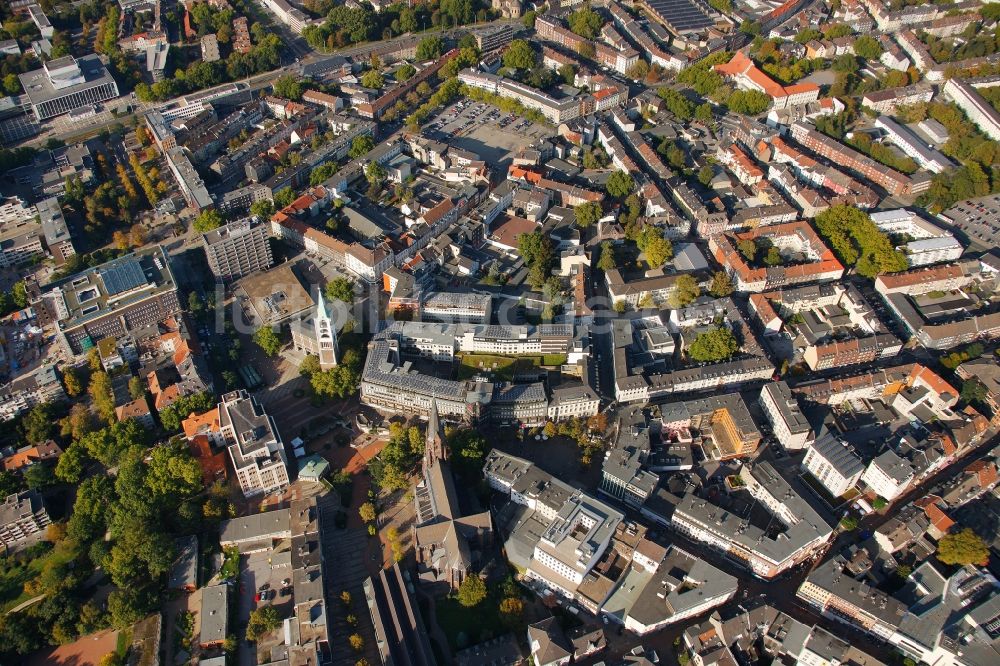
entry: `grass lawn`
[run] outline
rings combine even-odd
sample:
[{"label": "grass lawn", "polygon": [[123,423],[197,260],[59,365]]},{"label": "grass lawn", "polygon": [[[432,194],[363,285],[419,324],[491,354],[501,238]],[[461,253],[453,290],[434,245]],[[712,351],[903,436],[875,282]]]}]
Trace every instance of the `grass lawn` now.
[{"label": "grass lawn", "polygon": [[481,372],[492,372],[498,380],[511,381],[514,377],[518,369],[524,370],[531,367],[552,366],[562,366],[567,360],[567,356],[563,354],[552,354],[533,356],[507,356],[484,354],[458,354],[460,364],[457,370],[458,379],[462,380],[469,379]]},{"label": "grass lawn", "polygon": [[24,584],[39,576],[50,560],[55,565],[70,555],[55,550],[46,542],[42,542],[14,556],[8,556],[0,558],[0,612],[4,612],[28,600],[34,596],[24,593]]},{"label": "grass lawn", "polygon": [[456,598],[450,597],[438,600],[436,604],[436,617],[438,624],[447,637],[451,648],[454,651],[480,643],[506,631],[499,617],[499,600],[495,593],[490,593],[476,608],[463,607]]}]

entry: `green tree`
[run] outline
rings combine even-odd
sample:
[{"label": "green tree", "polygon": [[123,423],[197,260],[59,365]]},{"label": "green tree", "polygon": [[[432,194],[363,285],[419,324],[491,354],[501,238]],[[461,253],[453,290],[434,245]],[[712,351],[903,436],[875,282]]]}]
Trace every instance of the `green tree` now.
[{"label": "green tree", "polygon": [[746,115],[758,115],[767,109],[770,105],[770,99],[766,94],[756,90],[737,90],[730,95],[725,104],[731,112]]},{"label": "green tree", "polygon": [[28,303],[28,297],[26,288],[26,284],[24,280],[18,280],[13,284],[11,293],[14,304],[20,309],[27,307]]},{"label": "green tree", "polygon": [[600,14],[591,9],[587,4],[578,10],[571,13],[567,18],[570,30],[574,33],[589,40],[595,40],[604,24],[604,21]]},{"label": "green tree", "polygon": [[457,598],[460,604],[467,608],[472,608],[477,606],[487,597],[487,590],[485,585],[481,578],[475,574],[471,574],[462,581],[457,594]]},{"label": "green tree", "polygon": [[59,458],[55,471],[57,478],[67,483],[78,483],[84,470],[84,466],[88,458],[85,447],[78,443],[72,443]]},{"label": "green tree", "polygon": [[54,485],[57,481],[52,466],[45,463],[37,463],[29,466],[23,473],[25,483],[28,488],[35,490],[41,490]]},{"label": "green tree", "polygon": [[706,164],[701,167],[698,172],[698,179],[701,184],[707,186],[709,185],[714,177],[714,171],[710,165]]},{"label": "green tree", "polygon": [[588,228],[597,222],[601,218],[602,210],[600,203],[594,202],[585,202],[574,207],[576,225],[582,228]]},{"label": "green tree", "polygon": [[851,515],[843,517],[840,523],[840,527],[844,530],[849,532],[857,529],[859,525],[859,522],[856,516]]},{"label": "green tree", "polygon": [[406,63],[398,68],[395,72],[395,78],[399,81],[405,81],[410,79],[416,73],[416,69],[410,64]]},{"label": "green tree", "polygon": [[503,65],[509,69],[520,70],[529,70],[534,68],[536,64],[536,54],[527,41],[519,39],[516,39],[511,42],[503,56]]},{"label": "green tree", "polygon": [[103,372],[96,372],[91,375],[88,392],[92,399],[95,408],[98,414],[105,422],[110,423],[115,420],[115,405],[110,378],[107,373]]},{"label": "green tree", "polygon": [[266,605],[255,609],[251,613],[248,622],[246,632],[246,639],[251,642],[255,642],[278,627],[281,623],[277,610],[271,605]]},{"label": "green tree", "polygon": [[25,416],[22,422],[22,429],[26,440],[31,444],[38,444],[48,440],[51,436],[54,429],[52,407],[50,403],[39,403],[31,408]]},{"label": "green tree", "polygon": [[576,78],[576,68],[571,64],[567,63],[560,66],[557,70],[559,76],[566,84],[571,86],[574,85]]},{"label": "green tree", "polygon": [[818,215],[815,220],[817,229],[832,250],[844,264],[855,267],[859,275],[871,278],[883,273],[899,272],[909,267],[905,255],[895,249],[887,236],[876,227],[866,212],[850,206],[838,205],[830,208]]},{"label": "green tree", "polygon": [[950,565],[962,565],[973,564],[985,566],[989,559],[989,549],[985,541],[969,528],[965,528],[959,531],[944,536],[938,541],[937,557],[942,563]]},{"label": "green tree", "polygon": [[351,141],[351,149],[347,152],[347,156],[351,158],[352,160],[367,154],[371,149],[375,147],[375,140],[366,134],[354,137]]},{"label": "green tree", "polygon": [[704,123],[709,123],[713,121],[714,117],[711,105],[706,102],[697,106],[695,110],[695,119],[696,119]]},{"label": "green tree", "polygon": [[673,88],[665,87],[658,90],[658,95],[664,100],[667,110],[677,118],[685,121],[694,118],[695,106],[685,95]]},{"label": "green tree", "polygon": [[203,211],[196,219],[193,226],[196,231],[200,233],[206,233],[220,227],[224,222],[220,213],[213,209]]},{"label": "green tree", "polygon": [[23,489],[23,485],[20,479],[15,472],[8,470],[2,470],[0,473],[0,496],[7,497]]},{"label": "green tree", "polygon": [[699,334],[691,344],[688,350],[688,354],[693,360],[701,362],[711,362],[723,360],[730,358],[739,350],[739,344],[732,332],[727,327],[719,326],[711,330]]},{"label": "green tree", "polygon": [[870,35],[861,35],[855,40],[854,47],[855,54],[867,60],[877,60],[881,57],[883,50],[878,41]]},{"label": "green tree", "polygon": [[283,345],[281,337],[269,326],[264,326],[257,330],[253,335],[253,340],[267,356],[275,357]]},{"label": "green tree", "polygon": [[364,87],[372,89],[379,90],[385,86],[385,80],[381,73],[375,70],[369,70],[363,74],[361,78],[361,83]]},{"label": "green tree", "polygon": [[133,377],[129,379],[128,386],[130,397],[135,400],[143,397],[146,393],[146,384],[138,377],[133,376]]},{"label": "green tree", "polygon": [[631,175],[624,171],[616,171],[609,176],[606,183],[606,190],[609,195],[615,198],[622,199],[632,193],[635,188],[635,184]]},{"label": "green tree", "polygon": [[988,394],[988,388],[977,379],[970,379],[962,384],[960,398],[966,403],[983,402]]},{"label": "green tree", "polygon": [[695,301],[700,295],[701,291],[697,281],[690,275],[681,275],[677,279],[673,290],[668,297],[668,301],[672,308],[677,308],[684,307]]},{"label": "green tree", "polygon": [[441,37],[435,36],[429,36],[421,40],[418,44],[416,51],[416,58],[423,61],[435,59],[439,58],[442,54],[444,50],[444,43]]},{"label": "green tree", "polygon": [[374,504],[370,502],[364,502],[359,508],[359,515],[364,522],[371,523],[376,520],[377,514]]},{"label": "green tree", "polygon": [[637,246],[644,254],[650,268],[657,268],[663,266],[673,255],[673,248],[671,242],[664,237],[662,228],[647,224],[643,229],[636,240]]},{"label": "green tree", "polygon": [[150,456],[146,478],[146,485],[155,497],[176,499],[189,497],[202,489],[202,477],[200,464],[191,456],[186,447],[177,446],[169,444],[155,447]]},{"label": "green tree", "polygon": [[709,290],[710,294],[718,298],[724,297],[732,294],[734,290],[734,286],[728,273],[724,271],[716,271],[713,275],[712,281]]},{"label": "green tree", "polygon": [[283,209],[292,203],[296,197],[295,191],[290,187],[285,187],[274,193],[273,198],[274,207],[279,210]]},{"label": "green tree", "polygon": [[275,80],[273,84],[273,91],[276,96],[296,101],[300,101],[305,91],[302,82],[290,75],[286,75]]},{"label": "green tree", "polygon": [[262,199],[251,204],[250,209],[251,214],[265,220],[270,219],[274,212],[274,203],[271,201],[266,199]]},{"label": "green tree", "polygon": [[299,367],[300,374],[309,377],[316,373],[321,371],[319,359],[316,355],[307,354],[303,359]]},{"label": "green tree", "polygon": [[371,187],[376,188],[380,187],[385,181],[388,175],[384,167],[379,163],[375,161],[370,161],[365,168],[365,176]]},{"label": "green tree", "polygon": [[337,277],[326,284],[324,288],[324,293],[327,298],[333,300],[339,300],[350,305],[354,300],[354,282],[348,278],[342,277]]},{"label": "green tree", "polygon": [[597,263],[597,268],[603,271],[614,270],[617,266],[614,250],[614,248],[610,241],[604,241],[601,246],[601,250],[600,257]]}]

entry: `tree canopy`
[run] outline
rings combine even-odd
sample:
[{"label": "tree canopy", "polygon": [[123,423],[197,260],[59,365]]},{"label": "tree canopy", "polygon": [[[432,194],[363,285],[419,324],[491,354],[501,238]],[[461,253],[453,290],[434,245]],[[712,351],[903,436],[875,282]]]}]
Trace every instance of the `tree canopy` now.
[{"label": "tree canopy", "polygon": [[739,344],[732,332],[724,326],[719,326],[697,336],[688,349],[688,354],[693,360],[701,362],[711,362],[724,360],[732,357],[739,349]]},{"label": "tree canopy", "polygon": [[529,70],[534,68],[536,64],[536,53],[528,42],[520,39],[517,39],[512,41],[503,56],[503,65],[508,68],[518,70]]},{"label": "tree canopy", "polygon": [[989,559],[989,549],[985,541],[970,528],[966,528],[944,536],[938,541],[937,557],[942,563],[952,565],[965,565],[969,564],[986,565]]},{"label": "tree canopy", "polygon": [[616,171],[608,177],[606,184],[606,190],[609,195],[615,198],[622,199],[632,193],[635,188],[635,184],[631,175],[624,171]]},{"label": "tree canopy", "polygon": [[459,587],[457,595],[458,600],[461,605],[467,608],[472,608],[477,606],[487,597],[487,590],[484,582],[477,574],[471,573],[463,581]]},{"label": "tree canopy", "polygon": [[594,202],[586,202],[577,205],[574,209],[576,223],[578,227],[585,228],[590,227],[600,219],[602,213],[602,209],[600,203]]},{"label": "tree canopy", "polygon": [[906,269],[908,265],[905,255],[894,249],[887,236],[878,229],[867,213],[856,208],[844,205],[836,205],[817,215],[815,220],[818,231],[843,263],[849,266],[854,266],[860,275],[871,278],[883,273],[899,272]]},{"label": "tree canopy", "polygon": [[596,11],[592,10],[589,6],[585,5],[578,10],[571,13],[567,18],[567,20],[570,30],[574,33],[589,40],[594,40],[599,34],[601,29],[604,24],[604,19]]}]

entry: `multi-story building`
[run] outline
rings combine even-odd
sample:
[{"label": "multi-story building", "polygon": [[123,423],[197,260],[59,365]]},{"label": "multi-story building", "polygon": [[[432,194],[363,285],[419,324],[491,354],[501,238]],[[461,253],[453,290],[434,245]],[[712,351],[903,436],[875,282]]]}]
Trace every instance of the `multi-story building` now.
[{"label": "multi-story building", "polygon": [[891,502],[902,494],[909,488],[915,477],[914,471],[909,462],[902,458],[890,449],[885,451],[870,462],[862,475],[860,479],[873,493]]},{"label": "multi-story building", "polygon": [[254,217],[247,217],[227,224],[202,235],[202,243],[207,256],[209,266],[218,281],[230,282],[247,275],[269,269],[274,264],[269,237],[269,225]]},{"label": "multi-story building", "polygon": [[807,149],[832,161],[836,164],[859,174],[868,180],[880,186],[890,194],[894,196],[911,193],[911,178],[886,166],[863,154],[813,129],[805,123],[797,122],[791,127],[791,136]]},{"label": "multi-story building", "polygon": [[492,298],[490,294],[447,292],[435,292],[428,296],[420,306],[420,313],[422,321],[431,321],[449,323],[456,323],[489,324],[492,313]]},{"label": "multi-story building", "polygon": [[884,641],[888,641],[898,629],[906,609],[902,603],[865,581],[855,580],[846,569],[847,561],[839,555],[815,568],[798,589],[796,596],[821,612],[825,616],[861,629]]},{"label": "multi-story building", "polygon": [[600,406],[600,396],[586,383],[580,384],[559,386],[552,389],[548,407],[548,419],[555,422],[576,418],[587,418],[597,414]]},{"label": "multi-story building", "polygon": [[505,24],[494,28],[477,31],[474,35],[477,45],[481,53],[487,53],[502,48],[511,42],[513,38],[513,28],[510,24]]},{"label": "multi-story building", "polygon": [[887,115],[882,115],[876,119],[875,126],[885,131],[892,142],[921,167],[935,173],[940,173],[954,166],[954,163],[945,156],[938,150],[928,147],[924,140],[915,135],[911,130],[897,122]]},{"label": "multi-story building", "polygon": [[165,151],[166,161],[188,206],[197,212],[214,207],[214,201],[207,189],[204,182],[191,162],[183,147],[176,146]]},{"label": "multi-story building", "polygon": [[45,529],[51,521],[44,504],[41,494],[34,490],[30,490],[10,495],[0,505],[0,545],[6,553],[18,549]]},{"label": "multi-story building", "polygon": [[659,482],[659,476],[647,469],[651,447],[649,426],[641,409],[633,408],[629,412],[622,414],[617,433],[617,438],[602,462],[602,477],[597,490],[634,508],[640,508],[655,490]]},{"label": "multi-story building", "polygon": [[786,450],[800,450],[806,447],[813,438],[812,428],[788,386],[783,380],[766,384],[762,389],[759,400],[765,416],[771,424],[774,435]]},{"label": "multi-story building", "polygon": [[246,497],[282,490],[289,485],[286,456],[283,442],[271,416],[267,414],[257,401],[243,389],[224,394],[219,404],[219,424],[221,434],[227,445],[233,467],[241,490]]},{"label": "multi-story building", "polygon": [[66,56],[45,62],[43,68],[18,75],[37,122],[89,105],[95,105],[119,96],[117,84],[97,55],[91,54],[77,59],[71,56]]},{"label": "multi-story building", "polygon": [[1000,115],[995,108],[978,93],[974,87],[958,78],[950,78],[943,87],[944,94],[954,101],[977,127],[985,134],[994,140],[1000,140]]},{"label": "multi-story building", "polygon": [[915,212],[905,209],[894,209],[874,212],[870,214],[873,223],[883,232],[906,236],[908,240],[902,248],[911,267],[953,261],[960,258],[964,250],[963,246],[953,235],[937,225],[925,219]]},{"label": "multi-story building", "polygon": [[[492,450],[488,456],[484,468],[484,474],[490,486],[499,491],[509,493],[512,501],[526,507],[532,512],[530,521],[522,521],[519,526],[525,528],[522,537],[534,543],[527,558],[526,577],[564,598],[573,599],[577,588],[603,555],[623,518],[622,514],[606,504],[573,488],[533,466],[530,462]],[[533,532],[539,525],[542,529],[537,533]]]},{"label": "multi-story building", "polygon": [[41,325],[55,324],[57,339],[69,355],[83,354],[103,338],[124,336],[134,330],[151,326],[180,310],[176,283],[165,252],[159,245],[120,257],[42,287],[33,286],[29,293]]},{"label": "multi-story building", "polygon": [[832,529],[820,515],[787,484],[768,462],[761,462],[740,474],[750,494],[773,514],[786,529],[778,535],[765,530],[726,510],[690,493],[683,496],[679,502],[669,501],[673,507],[671,516],[658,512],[656,506],[659,502],[643,507],[642,512],[644,516],[723,553],[730,559],[744,566],[760,577],[770,579],[812,557],[824,548],[832,534]]},{"label": "multi-story building", "polygon": [[783,109],[793,106],[812,102],[818,100],[820,89],[816,84],[807,82],[783,86],[772,79],[755,65],[753,61],[742,51],[738,51],[730,61],[725,64],[715,65],[715,71],[727,78],[734,80],[738,88],[745,90],[753,90],[764,93],[771,98],[773,109]]},{"label": "multi-story building", "polygon": [[42,232],[46,246],[56,265],[61,265],[70,257],[76,253],[68,226],[57,197],[50,197],[40,201],[35,204],[36,211],[42,226]]},{"label": "multi-story building", "polygon": [[285,0],[264,0],[264,4],[271,10],[280,21],[288,26],[297,34],[301,34],[305,27],[313,23],[306,14]]},{"label": "multi-story building", "polygon": [[838,498],[846,494],[860,479],[865,467],[861,460],[849,445],[839,440],[826,429],[808,446],[802,465],[830,494],[834,498]]},{"label": "multi-story building", "polygon": [[44,365],[32,373],[17,378],[5,385],[0,387],[0,421],[7,421],[28,410],[38,404],[63,400],[67,397],[62,383],[56,373],[54,365]]},{"label": "multi-story building", "polygon": [[[733,234],[721,234],[710,237],[709,246],[716,259],[732,275],[739,291],[757,292],[772,288],[786,287],[806,282],[841,279],[844,269],[842,265],[807,222],[794,222],[785,224],[771,225]],[[740,241],[757,241],[757,239],[766,239],[781,252],[805,257],[806,261],[797,264],[771,267],[751,264],[739,251]]]},{"label": "multi-story building", "polygon": [[934,94],[934,89],[928,85],[911,85],[903,87],[889,89],[867,93],[863,96],[862,101],[863,106],[867,107],[880,114],[893,115],[898,107],[921,103],[930,102]]}]

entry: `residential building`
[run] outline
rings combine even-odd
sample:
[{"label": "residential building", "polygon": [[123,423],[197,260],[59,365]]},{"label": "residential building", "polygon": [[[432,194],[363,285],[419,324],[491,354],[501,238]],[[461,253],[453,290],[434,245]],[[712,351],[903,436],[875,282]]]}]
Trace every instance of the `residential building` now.
[{"label": "residential building", "polygon": [[538,666],[559,666],[573,660],[581,660],[606,648],[607,644],[603,629],[580,626],[565,632],[557,618],[553,616],[529,625],[527,629],[529,647],[534,664]]},{"label": "residential building", "polygon": [[1000,115],[995,108],[978,93],[974,87],[958,78],[952,77],[947,80],[943,87],[944,94],[957,104],[969,118],[982,132],[995,141],[1000,139]]},{"label": "residential building", "polygon": [[226,582],[216,585],[202,588],[201,608],[199,615],[200,619],[199,642],[200,646],[204,648],[221,647],[228,635],[229,621],[229,586]]},{"label": "residential building", "polygon": [[12,552],[43,536],[45,527],[51,522],[40,493],[34,490],[28,490],[8,496],[0,506],[0,544],[5,552]]},{"label": "residential building", "polygon": [[20,82],[37,121],[42,121],[87,105],[95,105],[119,96],[117,84],[97,55],[91,54],[77,59],[72,56],[66,56],[45,62],[42,68],[19,75]]},{"label": "residential building", "polygon": [[244,276],[271,268],[273,261],[269,236],[269,225],[253,216],[231,222],[202,235],[202,243],[208,259],[209,266],[218,281],[231,282]]},{"label": "residential building", "polygon": [[882,232],[907,236],[907,242],[899,248],[907,255],[908,264],[912,267],[954,261],[960,258],[964,250],[963,245],[950,233],[939,226],[925,219],[915,212],[907,209],[895,209],[872,212],[870,215],[873,222]]},{"label": "residential building", "polygon": [[915,84],[907,86],[866,93],[862,99],[862,105],[880,114],[893,115],[898,107],[921,103],[930,102],[934,95],[932,86]]},{"label": "residential building", "polygon": [[940,173],[956,165],[938,150],[930,147],[920,138],[909,129],[886,115],[882,115],[876,119],[875,126],[885,131],[892,142],[921,167],[933,173]]},{"label": "residential building", "polygon": [[808,447],[802,465],[830,494],[831,498],[839,498],[843,496],[856,485],[865,469],[862,460],[846,442],[841,441],[828,430],[822,430],[819,435]]},{"label": "residential building", "polygon": [[894,598],[872,586],[870,582],[863,580],[855,580],[845,569],[847,560],[838,555],[813,569],[795,595],[828,617],[861,629],[884,641],[888,641],[898,628],[905,612],[905,606]]},{"label": "residential building", "polygon": [[0,421],[8,421],[38,404],[64,400],[67,396],[54,366],[50,364],[42,366],[34,372],[20,376],[0,388]]},{"label": "residential building", "polygon": [[776,535],[692,493],[686,494],[678,500],[659,500],[666,490],[660,489],[654,502],[643,507],[642,514],[652,521],[677,531],[687,537],[723,553],[731,560],[745,567],[760,577],[770,579],[814,556],[825,548],[833,530],[819,514],[789,486],[768,462],[759,462],[748,470],[746,466],[740,476],[751,495],[786,528]]},{"label": "residential building", "polygon": [[914,478],[914,471],[910,464],[890,449],[882,453],[870,462],[861,477],[861,481],[878,496],[882,497],[888,501],[893,501],[908,489]]},{"label": "residential building", "polygon": [[477,324],[489,324],[492,316],[492,298],[489,294],[448,292],[434,292],[424,299],[420,307],[420,318],[424,321],[432,321],[448,323],[457,323],[461,322]]},{"label": "residential building", "polygon": [[244,390],[237,390],[223,395],[219,405],[220,432],[227,445],[231,460],[241,490],[246,497],[269,493],[284,489],[289,483],[284,445],[271,416],[267,414],[257,401]]},{"label": "residential building", "polygon": [[855,150],[819,132],[802,122],[792,124],[791,137],[807,149],[823,157],[848,170],[859,174],[866,179],[880,186],[891,195],[896,196],[911,193],[911,178],[894,170]]},{"label": "residential building", "polygon": [[[709,246],[716,259],[733,277],[738,290],[756,292],[772,288],[787,287],[806,282],[841,279],[844,268],[810,225],[804,221],[782,224],[770,225],[743,232],[711,236]],[[765,238],[784,255],[798,257],[795,264],[770,267],[750,263],[740,252],[738,246],[740,241],[756,241]]]},{"label": "residential building", "polygon": [[759,401],[765,416],[771,424],[774,435],[785,450],[800,450],[806,448],[813,438],[812,428],[802,412],[797,400],[789,388],[787,382],[779,381],[765,384],[759,397]]}]

